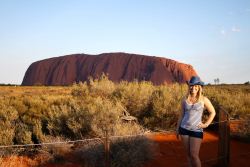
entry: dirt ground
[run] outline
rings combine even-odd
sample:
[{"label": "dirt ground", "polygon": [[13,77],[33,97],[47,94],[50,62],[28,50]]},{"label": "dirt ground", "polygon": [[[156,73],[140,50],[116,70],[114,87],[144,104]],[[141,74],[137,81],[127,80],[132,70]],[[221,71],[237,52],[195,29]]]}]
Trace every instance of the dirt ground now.
[{"label": "dirt ground", "polygon": [[[188,166],[186,157],[183,146],[180,140],[177,140],[175,134],[158,133],[156,134],[152,134],[148,135],[149,139],[153,140],[156,144],[155,155],[153,159],[142,167],[184,167]],[[200,153],[200,157],[202,162],[202,167],[217,167],[218,159],[218,136],[211,132],[205,132],[203,141],[201,147]],[[241,142],[237,140],[231,139],[230,148],[230,167],[250,167],[250,142],[246,143],[247,142]],[[30,166],[29,164],[33,164],[32,166],[36,166],[37,162],[30,159],[26,157],[20,157],[12,156],[11,159],[8,158],[4,160],[6,162],[1,162],[1,166],[13,166],[26,167]],[[53,163],[51,164],[49,163],[41,166],[52,167],[80,167],[80,164],[71,163],[57,164]],[[75,157],[67,157],[73,160]]]},{"label": "dirt ground", "polygon": [[[158,143],[158,149],[157,147],[155,158],[151,162],[147,163],[144,167],[180,167],[184,167],[188,166],[186,157],[183,146],[180,140],[177,140],[175,134],[157,134],[149,137]],[[205,132],[203,141],[201,147],[200,153],[200,157],[202,162],[202,167],[216,167],[218,162],[217,157],[218,159],[218,136],[210,132]],[[232,139],[230,143],[230,167],[250,167],[250,143],[246,143],[235,140]]]}]

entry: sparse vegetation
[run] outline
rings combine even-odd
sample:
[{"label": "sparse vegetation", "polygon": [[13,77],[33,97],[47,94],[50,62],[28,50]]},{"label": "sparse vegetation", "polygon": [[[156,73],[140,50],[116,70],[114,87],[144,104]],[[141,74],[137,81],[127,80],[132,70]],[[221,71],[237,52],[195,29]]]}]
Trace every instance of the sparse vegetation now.
[{"label": "sparse vegetation", "polygon": [[[129,134],[136,134],[142,132],[142,127],[152,129],[161,128],[168,129],[174,127],[177,119],[177,115],[180,110],[180,102],[187,90],[187,86],[175,84],[166,86],[155,86],[148,82],[128,82],[124,81],[118,84],[113,83],[104,75],[99,79],[90,79],[89,83],[81,83],[66,87],[46,87],[42,86],[28,87],[1,87],[0,92],[0,114],[2,133],[0,141],[0,145],[13,144],[22,144],[46,142],[48,137],[53,136],[62,136],[67,139],[77,139],[89,137],[102,137],[104,129],[108,129],[112,135]],[[218,112],[221,106],[228,112],[233,119],[245,119],[250,113],[250,89],[249,85],[244,84],[242,85],[212,85],[204,87],[204,92],[211,100]],[[138,118],[139,124],[126,124],[119,119],[123,114],[123,107],[133,116]]]},{"label": "sparse vegetation", "polygon": [[[46,142],[50,142],[52,138],[61,138],[64,140],[72,140],[104,136],[104,131],[108,130],[111,136],[116,135],[130,135],[142,133],[145,128],[154,130],[160,128],[164,130],[174,128],[177,121],[177,116],[180,109],[180,102],[187,90],[187,86],[176,84],[164,86],[155,86],[148,82],[128,82],[124,81],[116,84],[110,81],[105,75],[98,79],[92,79],[87,83],[81,83],[66,87],[48,87],[42,86],[26,87],[16,86],[18,87],[6,86],[0,87],[0,145],[37,143]],[[209,85],[204,87],[204,94],[209,97],[214,105],[217,113],[221,107],[228,111],[232,119],[244,120],[248,119],[250,114],[250,88],[249,84],[244,84],[240,85]],[[137,117],[139,123],[125,123],[120,119],[123,114],[123,109],[126,109],[130,115]],[[244,125],[244,132],[238,132],[248,137],[250,133],[249,125]]]},{"label": "sparse vegetation", "polygon": [[[113,139],[111,140],[110,149],[110,162],[109,162],[111,167],[136,167],[141,166],[144,162],[149,160],[152,159],[154,153],[152,149],[153,147],[154,149],[154,143],[148,139],[144,137],[134,137],[130,138],[118,139]],[[73,154],[76,159],[77,162],[79,162],[85,166],[92,167],[104,167],[105,165],[105,153],[103,145],[99,142],[95,141],[92,141],[87,144],[83,145],[72,152],[71,154]]]}]

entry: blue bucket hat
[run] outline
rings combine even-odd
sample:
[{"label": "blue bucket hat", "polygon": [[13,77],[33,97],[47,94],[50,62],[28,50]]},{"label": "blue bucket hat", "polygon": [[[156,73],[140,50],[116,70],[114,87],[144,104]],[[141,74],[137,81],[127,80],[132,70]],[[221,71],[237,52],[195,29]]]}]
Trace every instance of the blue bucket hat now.
[{"label": "blue bucket hat", "polygon": [[196,76],[192,76],[189,82],[187,82],[187,84],[192,86],[193,85],[199,85],[204,86],[204,82],[201,81],[200,77]]}]

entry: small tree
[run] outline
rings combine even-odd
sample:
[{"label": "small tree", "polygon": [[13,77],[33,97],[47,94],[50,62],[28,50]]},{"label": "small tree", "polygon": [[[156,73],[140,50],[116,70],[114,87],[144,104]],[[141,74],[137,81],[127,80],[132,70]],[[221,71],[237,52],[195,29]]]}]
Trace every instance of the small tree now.
[{"label": "small tree", "polygon": [[243,84],[248,85],[250,84],[250,82],[249,81],[248,81]]},{"label": "small tree", "polygon": [[214,79],[215,85],[218,84],[219,84],[220,81],[219,78],[215,78],[217,79]]}]

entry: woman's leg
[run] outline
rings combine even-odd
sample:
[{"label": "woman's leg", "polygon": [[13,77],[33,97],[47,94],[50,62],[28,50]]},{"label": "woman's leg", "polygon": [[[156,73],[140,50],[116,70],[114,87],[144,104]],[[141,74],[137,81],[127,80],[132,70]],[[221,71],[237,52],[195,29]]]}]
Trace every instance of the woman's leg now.
[{"label": "woman's leg", "polygon": [[185,149],[187,155],[189,167],[192,167],[191,161],[190,146],[190,137],[187,135],[181,135],[181,139]]},{"label": "woman's leg", "polygon": [[189,138],[190,146],[190,154],[192,165],[194,167],[201,167],[201,162],[199,156],[199,152],[202,141],[202,139],[200,138],[195,137],[191,137]]}]

